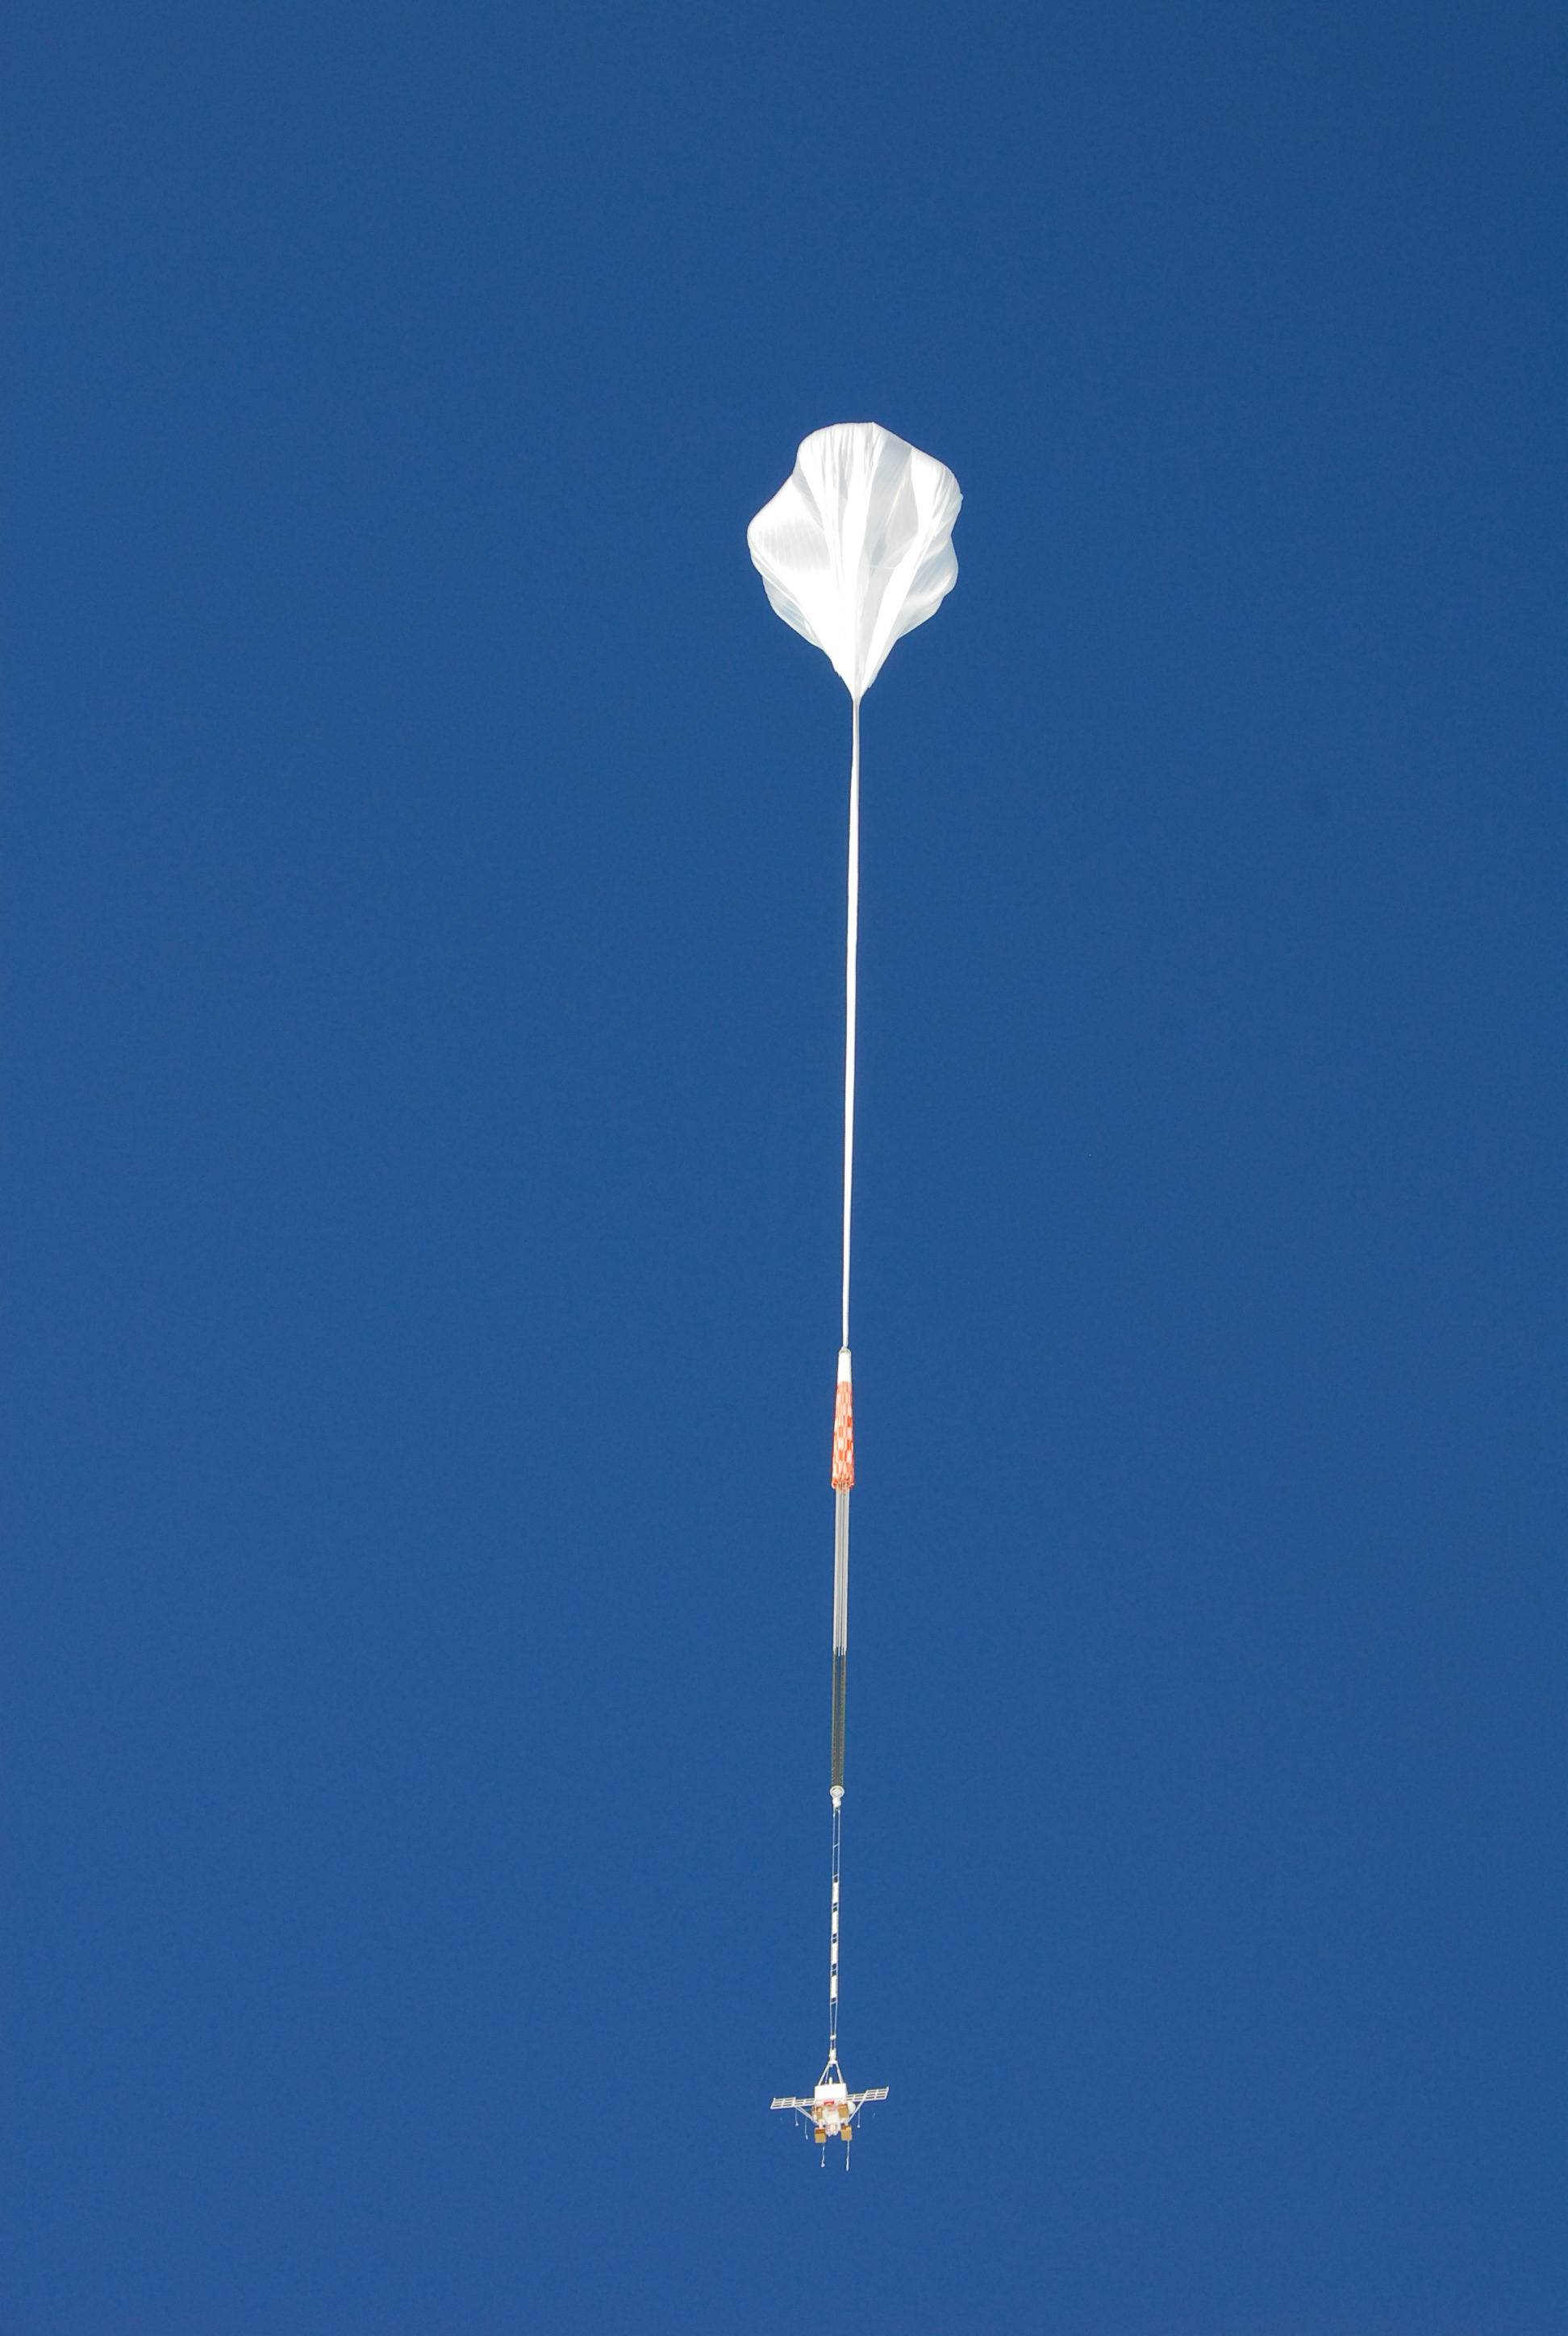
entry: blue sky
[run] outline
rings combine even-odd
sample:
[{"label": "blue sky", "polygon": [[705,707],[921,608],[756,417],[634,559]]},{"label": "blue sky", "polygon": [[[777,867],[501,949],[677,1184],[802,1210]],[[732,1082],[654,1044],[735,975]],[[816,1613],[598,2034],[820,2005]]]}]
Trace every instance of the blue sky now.
[{"label": "blue sky", "polygon": [[[9,32],[4,2204],[0,2302],[17,2336],[773,2331],[827,2310],[869,2331],[1499,2331],[1568,2327],[1563,2186],[1563,26],[1547,6],[22,7]],[[852,2083],[888,2082],[846,2182],[765,2102],[810,2085],[824,2030],[831,1494],[848,700],[825,663],[768,610],[744,530],[809,429],[875,418],[950,465],[965,492],[959,582],[865,703],[855,1299],[856,1492],[842,2056]]]}]

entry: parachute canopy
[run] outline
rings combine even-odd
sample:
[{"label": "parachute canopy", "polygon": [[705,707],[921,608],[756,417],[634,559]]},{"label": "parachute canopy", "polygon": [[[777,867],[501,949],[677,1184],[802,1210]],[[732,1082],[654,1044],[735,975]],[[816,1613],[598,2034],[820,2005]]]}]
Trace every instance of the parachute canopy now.
[{"label": "parachute canopy", "polygon": [[963,501],[956,479],[943,465],[877,423],[833,424],[803,440],[791,478],[750,523],[747,545],[776,614],[826,654],[856,703],[873,682],[895,640],[930,618],[957,579],[958,563],[950,538]]}]

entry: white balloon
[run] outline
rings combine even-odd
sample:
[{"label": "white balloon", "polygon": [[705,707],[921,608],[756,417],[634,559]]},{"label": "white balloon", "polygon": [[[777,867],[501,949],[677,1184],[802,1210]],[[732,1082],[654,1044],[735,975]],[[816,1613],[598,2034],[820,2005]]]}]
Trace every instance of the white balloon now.
[{"label": "white balloon", "polygon": [[827,655],[856,704],[874,680],[895,640],[930,618],[957,579],[958,563],[950,537],[963,500],[956,480],[945,466],[878,424],[837,423],[803,439],[790,479],[750,523],[747,544],[775,613]]}]

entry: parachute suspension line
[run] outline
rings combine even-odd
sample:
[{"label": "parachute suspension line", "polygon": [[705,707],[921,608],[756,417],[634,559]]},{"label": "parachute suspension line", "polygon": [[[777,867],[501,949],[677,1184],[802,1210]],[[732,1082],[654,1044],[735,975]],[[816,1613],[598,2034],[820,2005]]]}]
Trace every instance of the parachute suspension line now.
[{"label": "parachute suspension line", "polygon": [[833,1796],[832,1891],[829,2011],[829,2066],[836,2068],[839,1973],[841,1839],[842,1792],[839,1787]]},{"label": "parachute suspension line", "polygon": [[860,811],[860,698],[852,696],[852,715],[848,853],[842,1317],[842,1343],[838,1360],[832,1477],[835,1504],[831,1776],[832,1825],[832,1875],[829,2010],[829,2065],[836,2078],[840,1942],[842,1818],[844,1779],[850,1493],[854,1482],[852,1402],[849,1317],[853,1144]]},{"label": "parachute suspension line", "polygon": [[841,1908],[841,1864],[847,1653],[847,1589],[850,1494],[848,1486],[835,1488],[835,1538],[831,1791],[832,1809],[832,1879],[830,1934],[829,2062],[835,2065],[838,2015]]},{"label": "parachute suspension line", "polygon": [[848,1487],[835,1488],[834,1589],[833,1665],[833,1708],[830,1792],[837,1797],[843,1788],[847,1649],[847,1593],[850,1495]]}]

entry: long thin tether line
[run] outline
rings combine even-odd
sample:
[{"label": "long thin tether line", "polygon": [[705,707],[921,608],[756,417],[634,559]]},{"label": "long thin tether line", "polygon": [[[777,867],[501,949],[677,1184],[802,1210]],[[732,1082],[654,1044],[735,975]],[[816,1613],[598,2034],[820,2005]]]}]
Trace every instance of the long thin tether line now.
[{"label": "long thin tether line", "polygon": [[847,1610],[850,1489],[853,1483],[852,1398],[850,1386],[849,1317],[854,1095],[859,852],[860,708],[858,696],[852,698],[852,714],[847,902],[842,1341],[835,1411],[833,1482],[835,1500],[833,1713],[831,1780],[833,1815],[829,2026],[829,2068],[836,2077],[841,1906],[841,1855],[847,1655]]},{"label": "long thin tether line", "polygon": [[852,763],[849,827],[846,953],[846,1014],[843,1160],[842,1316],[842,1346],[849,1348],[851,1234],[853,1149],[858,913],[860,753],[860,699],[852,698]]}]

